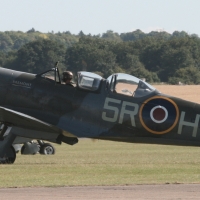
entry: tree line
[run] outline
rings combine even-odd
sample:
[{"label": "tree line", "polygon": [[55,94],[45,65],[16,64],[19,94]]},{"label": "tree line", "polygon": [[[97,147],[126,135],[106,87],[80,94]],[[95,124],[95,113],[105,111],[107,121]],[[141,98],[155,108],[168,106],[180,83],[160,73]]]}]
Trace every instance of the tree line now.
[{"label": "tree line", "polygon": [[[186,32],[182,31],[180,32],[176,31],[171,34],[168,33],[164,31],[161,32],[153,31],[149,33],[145,33],[140,30],[139,29],[131,32],[118,34],[119,33],[114,32],[111,30],[109,30],[105,33],[99,34],[97,35],[85,34],[81,30],[77,35],[73,34],[69,31],[54,33],[53,31],[48,33],[41,33],[33,28],[24,33],[24,32],[20,31],[10,31],[0,32],[0,52],[8,52],[14,50],[18,50],[24,45],[30,42],[40,39],[46,39],[53,40],[59,43],[64,45],[65,47],[69,47],[73,45],[74,43],[78,42],[79,38],[84,36],[88,37],[105,39],[110,41],[125,42],[130,41],[134,41],[148,37],[149,38],[162,38],[166,40],[176,37],[184,37],[188,35]],[[195,33],[190,36],[197,37],[198,37]]]},{"label": "tree line", "polygon": [[146,34],[139,30],[128,33],[119,34],[112,31],[108,31],[101,35],[86,35],[81,31],[78,35],[74,35],[69,32],[61,33],[50,33],[44,34],[31,29],[27,33],[19,32],[0,32],[0,66],[16,70],[26,71],[32,73],[39,73],[53,67],[56,61],[60,62],[59,66],[63,72],[64,69],[71,70],[74,74],[78,71],[88,71],[97,73],[106,78],[113,73],[121,72],[130,74],[140,78],[145,78],[149,82],[167,82],[173,84],[180,82],[188,84],[200,84],[200,38],[195,34],[190,35],[183,31],[181,32],[176,31],[172,34],[164,32],[151,32]]}]

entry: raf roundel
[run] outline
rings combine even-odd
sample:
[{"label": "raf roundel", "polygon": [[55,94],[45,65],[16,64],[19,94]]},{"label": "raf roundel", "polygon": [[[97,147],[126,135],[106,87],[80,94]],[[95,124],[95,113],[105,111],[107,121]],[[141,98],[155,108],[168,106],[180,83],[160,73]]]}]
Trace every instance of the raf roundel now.
[{"label": "raf roundel", "polygon": [[164,134],[172,130],[176,125],[178,121],[179,115],[179,111],[177,106],[175,102],[170,99],[166,97],[164,97],[156,96],[149,99],[144,102],[141,107],[139,113],[140,121],[143,127],[148,131],[154,134]]},{"label": "raf roundel", "polygon": [[166,108],[162,106],[156,106],[152,108],[150,114],[151,119],[156,123],[162,123],[166,121],[164,120],[166,120],[168,116],[168,112]]}]

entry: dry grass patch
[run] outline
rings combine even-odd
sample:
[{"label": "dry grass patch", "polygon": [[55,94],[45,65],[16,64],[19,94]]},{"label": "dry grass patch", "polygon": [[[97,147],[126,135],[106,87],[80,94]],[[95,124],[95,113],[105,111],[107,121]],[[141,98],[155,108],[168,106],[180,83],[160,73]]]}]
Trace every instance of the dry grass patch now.
[{"label": "dry grass patch", "polygon": [[182,98],[186,100],[192,101],[198,103],[200,103],[200,85],[152,85],[161,92],[165,94],[166,94],[177,97]]}]

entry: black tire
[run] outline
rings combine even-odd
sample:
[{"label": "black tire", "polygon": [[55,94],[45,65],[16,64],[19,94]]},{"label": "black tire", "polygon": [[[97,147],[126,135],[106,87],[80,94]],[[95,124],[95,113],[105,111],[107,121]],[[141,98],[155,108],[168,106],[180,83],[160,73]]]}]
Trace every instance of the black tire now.
[{"label": "black tire", "polygon": [[12,145],[10,148],[9,147],[5,153],[5,156],[1,158],[0,159],[0,164],[13,164],[15,161],[16,157],[16,153],[14,148],[13,147]]},{"label": "black tire", "polygon": [[21,153],[23,156],[23,153],[25,149],[25,145],[23,145],[21,149]]},{"label": "black tire", "polygon": [[53,147],[54,146],[49,143],[44,143],[41,147],[39,152],[41,153],[39,154],[47,155],[51,155],[55,154],[55,148]]}]

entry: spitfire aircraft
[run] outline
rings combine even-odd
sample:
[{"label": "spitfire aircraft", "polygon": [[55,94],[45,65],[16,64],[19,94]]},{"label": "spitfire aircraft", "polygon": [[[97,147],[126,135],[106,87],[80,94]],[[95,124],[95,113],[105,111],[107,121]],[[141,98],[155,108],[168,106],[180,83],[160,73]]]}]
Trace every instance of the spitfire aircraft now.
[{"label": "spitfire aircraft", "polygon": [[71,145],[78,143],[78,138],[87,138],[138,143],[144,143],[163,144],[200,146],[200,105],[161,93],[149,84],[131,75],[120,73],[116,73],[105,79],[96,74],[88,72],[78,72],[77,77],[77,85],[73,87],[62,84],[61,78],[58,67],[56,67],[40,74],[33,74],[0,68],[0,120],[1,124],[0,141],[0,164],[14,163],[16,156],[16,151],[15,144],[23,144],[21,151],[22,154],[34,154],[38,152],[42,154],[52,154],[56,151],[50,143],[51,142],[59,144],[64,143]]}]

